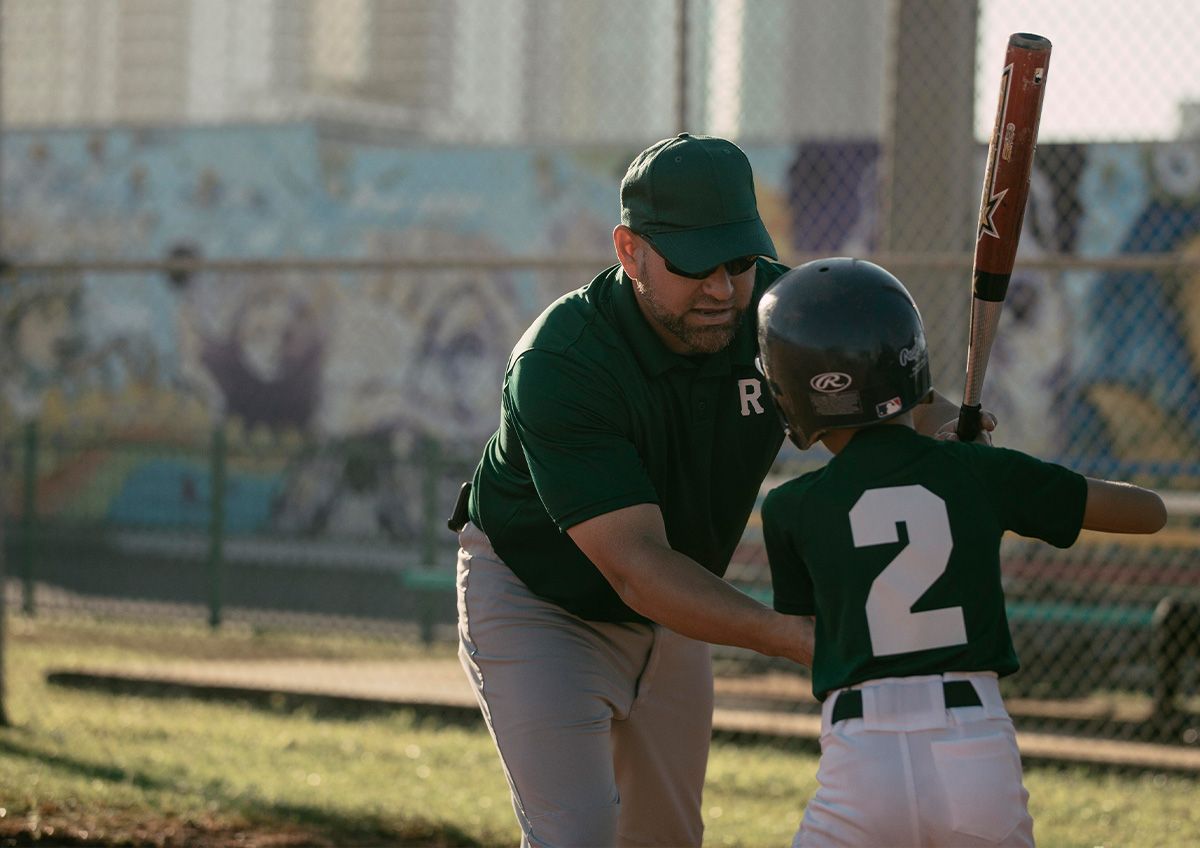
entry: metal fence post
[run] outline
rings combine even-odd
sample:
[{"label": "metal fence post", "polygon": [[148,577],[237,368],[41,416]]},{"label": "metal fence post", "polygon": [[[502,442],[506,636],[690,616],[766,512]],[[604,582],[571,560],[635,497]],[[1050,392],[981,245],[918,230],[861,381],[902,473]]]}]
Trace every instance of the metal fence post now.
[{"label": "metal fence post", "polygon": [[0,727],[7,727],[11,726],[6,707],[7,694],[6,677],[6,631],[8,618],[7,613],[7,581],[5,571],[5,521],[0,518]]},{"label": "metal fence post", "polygon": [[691,130],[688,124],[688,88],[690,83],[688,66],[689,58],[688,46],[689,30],[688,0],[676,0],[676,113],[675,121],[677,134]]},{"label": "metal fence post", "polygon": [[[7,510],[0,507],[0,727],[9,727],[10,723],[5,705],[7,692],[5,671],[6,651],[5,639],[8,618],[7,613],[7,579],[5,557]],[[11,281],[2,271],[8,267],[5,250],[5,241],[6,231],[4,215],[3,191],[4,181],[0,168],[0,286]],[[4,115],[3,104],[0,101],[0,163],[3,159]],[[6,435],[5,421],[0,421],[0,442]],[[0,7],[0,34],[2,34],[3,9]],[[0,92],[3,92],[3,75],[0,73]]]},{"label": "metal fence post", "polygon": [[210,453],[210,508],[208,565],[209,587],[209,626],[215,630],[220,626],[222,615],[223,575],[223,549],[225,498],[226,435],[223,423],[219,423],[213,430]]},{"label": "metal fence post", "polygon": [[[423,463],[423,496],[422,569],[429,574],[436,567],[437,541],[439,530],[438,492],[441,469],[441,443],[432,437],[426,437],[423,441],[422,459]],[[427,589],[419,592],[419,607],[421,642],[427,646],[433,643],[433,602],[431,590]]]},{"label": "metal fence post", "polygon": [[36,546],[35,537],[37,530],[37,501],[38,483],[37,479],[39,438],[37,420],[29,420],[25,425],[23,432],[23,481],[21,545],[19,556],[19,566],[22,582],[22,610],[25,615],[31,616],[35,615],[34,564]]}]

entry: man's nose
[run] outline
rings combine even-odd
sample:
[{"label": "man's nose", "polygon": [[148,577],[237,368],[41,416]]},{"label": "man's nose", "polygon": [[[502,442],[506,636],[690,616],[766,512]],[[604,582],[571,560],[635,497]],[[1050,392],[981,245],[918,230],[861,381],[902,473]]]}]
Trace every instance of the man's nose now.
[{"label": "man's nose", "polygon": [[720,264],[709,276],[704,279],[702,287],[705,294],[717,300],[725,301],[732,297],[734,289],[731,277],[724,264]]}]

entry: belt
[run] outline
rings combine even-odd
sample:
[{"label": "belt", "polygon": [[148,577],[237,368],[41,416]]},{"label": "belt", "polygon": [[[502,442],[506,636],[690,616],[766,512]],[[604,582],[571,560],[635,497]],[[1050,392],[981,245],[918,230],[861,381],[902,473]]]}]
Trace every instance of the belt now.
[{"label": "belt", "polygon": [[[946,708],[977,706],[983,706],[978,694],[970,680],[956,680],[942,682]],[[848,689],[838,693],[832,710],[831,724],[847,719],[863,718],[862,691],[857,689]]]}]

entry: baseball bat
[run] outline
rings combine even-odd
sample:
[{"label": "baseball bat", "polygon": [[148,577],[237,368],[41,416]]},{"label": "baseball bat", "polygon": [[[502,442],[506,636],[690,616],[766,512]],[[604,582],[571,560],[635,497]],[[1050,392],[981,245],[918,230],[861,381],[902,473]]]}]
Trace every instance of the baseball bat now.
[{"label": "baseball bat", "polygon": [[956,429],[959,440],[974,441],[981,429],[981,397],[984,378],[1014,263],[1025,211],[1052,44],[1047,38],[1029,33],[1014,33],[1009,38],[1001,78],[998,102],[985,170],[972,269],[972,299],[964,394]]}]

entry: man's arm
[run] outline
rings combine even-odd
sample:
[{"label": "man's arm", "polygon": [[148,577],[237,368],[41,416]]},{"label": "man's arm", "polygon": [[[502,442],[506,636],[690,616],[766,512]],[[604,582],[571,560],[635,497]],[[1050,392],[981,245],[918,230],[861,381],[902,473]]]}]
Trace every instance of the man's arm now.
[{"label": "man's arm", "polygon": [[685,636],[712,643],[737,646],[811,665],[813,646],[813,619],[778,613],[741,592],[669,545],[661,513],[657,505],[643,504],[612,511],[569,528],[567,534],[604,575],[624,602],[638,613]]}]

